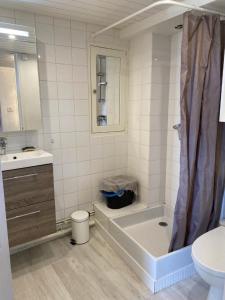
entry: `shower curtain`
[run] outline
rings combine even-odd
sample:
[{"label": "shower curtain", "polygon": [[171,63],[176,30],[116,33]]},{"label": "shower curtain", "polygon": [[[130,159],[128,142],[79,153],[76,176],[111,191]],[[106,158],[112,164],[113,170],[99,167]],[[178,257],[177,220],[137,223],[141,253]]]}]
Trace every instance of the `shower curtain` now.
[{"label": "shower curtain", "polygon": [[193,243],[195,239],[209,230],[214,228],[218,225],[225,183],[225,127],[223,123],[219,123],[219,111],[221,90],[222,52],[224,48],[224,24],[221,23],[219,16],[211,15],[196,16],[191,13],[185,13],[184,18],[181,63],[181,143],[180,166],[180,180],[177,200],[175,208],[173,230],[169,251],[173,251]]}]

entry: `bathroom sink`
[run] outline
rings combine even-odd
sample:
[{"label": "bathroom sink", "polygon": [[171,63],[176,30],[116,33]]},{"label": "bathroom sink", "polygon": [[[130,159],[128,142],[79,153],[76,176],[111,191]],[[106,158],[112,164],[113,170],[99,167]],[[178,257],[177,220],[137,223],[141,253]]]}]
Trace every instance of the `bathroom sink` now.
[{"label": "bathroom sink", "polygon": [[1,164],[1,170],[3,171],[15,169],[28,167],[46,164],[53,163],[53,155],[45,151],[41,150],[37,150],[33,151],[27,152],[12,153],[0,156]]}]

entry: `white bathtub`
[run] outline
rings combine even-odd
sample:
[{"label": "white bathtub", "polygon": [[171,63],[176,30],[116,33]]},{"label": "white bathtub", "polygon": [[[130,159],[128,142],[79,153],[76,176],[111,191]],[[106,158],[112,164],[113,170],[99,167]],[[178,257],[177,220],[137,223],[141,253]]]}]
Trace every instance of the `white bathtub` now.
[{"label": "white bathtub", "polygon": [[100,208],[96,206],[96,220],[97,224],[111,243],[114,248],[129,264],[136,272],[148,285],[154,293],[175,283],[191,276],[195,273],[193,262],[191,256],[191,247],[186,247],[180,250],[168,254],[168,249],[170,238],[168,227],[162,227],[157,224],[161,221],[166,221],[163,207],[148,208],[141,211],[127,214],[123,216],[108,218]]}]

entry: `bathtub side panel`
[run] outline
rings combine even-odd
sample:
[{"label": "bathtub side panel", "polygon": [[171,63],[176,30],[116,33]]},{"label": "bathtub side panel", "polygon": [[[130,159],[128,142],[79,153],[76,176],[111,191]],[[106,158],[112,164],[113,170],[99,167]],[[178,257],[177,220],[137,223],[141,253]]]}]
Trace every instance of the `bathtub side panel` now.
[{"label": "bathtub side panel", "polygon": [[173,273],[180,269],[181,269],[193,263],[193,261],[191,255],[191,246],[175,251],[157,259],[156,274],[156,278],[158,279],[171,273]]},{"label": "bathtub side panel", "polygon": [[103,213],[102,213],[101,209],[100,211],[96,205],[95,207],[95,219],[97,219],[104,228],[108,231],[109,231],[109,218]]},{"label": "bathtub side panel", "polygon": [[156,278],[156,262],[151,255],[148,254],[147,251],[144,251],[137,242],[133,241],[133,239],[124,232],[122,228],[119,227],[119,226],[112,222],[110,222],[109,225],[109,232],[120,245],[133,257],[148,274],[154,279]]}]

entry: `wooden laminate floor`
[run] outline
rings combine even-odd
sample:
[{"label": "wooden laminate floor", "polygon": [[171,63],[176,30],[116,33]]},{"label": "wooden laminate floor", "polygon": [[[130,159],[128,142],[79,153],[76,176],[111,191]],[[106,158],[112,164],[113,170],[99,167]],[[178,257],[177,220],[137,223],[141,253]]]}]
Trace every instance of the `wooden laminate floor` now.
[{"label": "wooden laminate floor", "polygon": [[155,295],[154,296],[144,284],[104,240],[97,230],[94,227],[91,231],[91,238],[89,243],[78,246],[71,246],[69,242],[69,237],[62,238],[36,247],[14,255],[11,258],[13,276],[14,296],[14,300],[112,300],[110,299],[133,300],[139,299],[146,300],[202,300],[206,299],[208,288],[197,276],[191,279],[182,282]]}]

